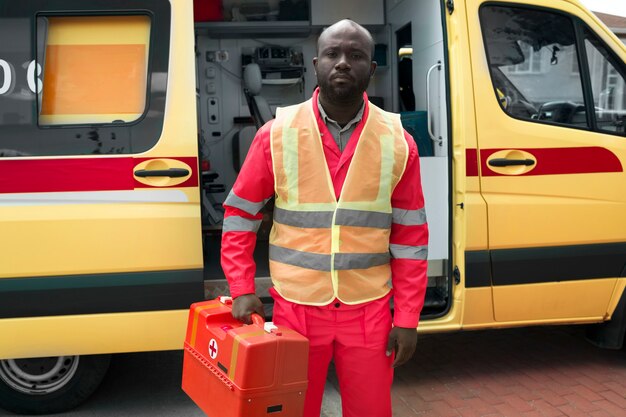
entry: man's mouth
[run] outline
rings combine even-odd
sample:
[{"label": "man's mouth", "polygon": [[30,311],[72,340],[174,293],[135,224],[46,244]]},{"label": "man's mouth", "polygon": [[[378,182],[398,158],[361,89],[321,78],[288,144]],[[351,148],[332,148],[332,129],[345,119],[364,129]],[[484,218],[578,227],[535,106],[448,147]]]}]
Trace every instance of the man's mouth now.
[{"label": "man's mouth", "polygon": [[331,80],[348,81],[352,81],[352,77],[351,77],[347,74],[337,74],[332,77]]}]

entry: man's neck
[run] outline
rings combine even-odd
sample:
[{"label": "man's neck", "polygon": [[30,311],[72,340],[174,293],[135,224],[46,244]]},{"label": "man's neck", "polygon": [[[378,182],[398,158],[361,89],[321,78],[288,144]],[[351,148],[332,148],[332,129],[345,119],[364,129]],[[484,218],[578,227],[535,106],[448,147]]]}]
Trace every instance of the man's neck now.
[{"label": "man's neck", "polygon": [[333,103],[326,100],[320,91],[319,100],[325,112],[329,118],[337,122],[342,128],[354,118],[361,108],[363,104],[363,99],[361,98],[352,102]]}]

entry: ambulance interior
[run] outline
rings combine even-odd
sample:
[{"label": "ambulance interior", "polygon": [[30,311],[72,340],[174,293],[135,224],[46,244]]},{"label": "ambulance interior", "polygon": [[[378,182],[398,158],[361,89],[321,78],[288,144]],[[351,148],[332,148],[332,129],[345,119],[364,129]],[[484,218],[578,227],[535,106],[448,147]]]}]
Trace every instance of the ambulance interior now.
[{"label": "ambulance interior", "polygon": [[[229,290],[219,263],[221,231],[223,213],[222,204],[231,189],[257,129],[274,115],[277,107],[306,101],[316,87],[312,61],[316,54],[317,39],[323,28],[342,18],[350,18],[370,29],[376,43],[375,56],[378,66],[367,92],[371,102],[388,111],[400,113],[403,126],[414,138],[418,146],[430,234],[428,264],[428,288],[423,317],[435,317],[446,313],[451,298],[450,231],[449,208],[450,204],[449,153],[443,29],[443,1],[385,0],[337,1],[321,0],[224,0],[203,8],[198,1],[194,6],[196,43],[198,127],[203,171],[202,209],[205,265],[205,295],[212,298]],[[272,201],[264,209],[264,220],[258,233],[255,257],[257,264],[257,289],[270,311],[268,249]]]}]

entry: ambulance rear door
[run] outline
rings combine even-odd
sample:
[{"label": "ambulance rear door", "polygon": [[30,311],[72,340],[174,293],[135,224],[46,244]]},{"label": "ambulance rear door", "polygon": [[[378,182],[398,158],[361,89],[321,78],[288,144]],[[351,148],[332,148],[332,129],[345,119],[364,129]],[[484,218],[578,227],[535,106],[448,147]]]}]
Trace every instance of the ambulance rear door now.
[{"label": "ambulance rear door", "polygon": [[[90,2],[79,0],[49,0],[7,1],[0,1],[0,327],[8,320],[27,317],[180,310],[181,328],[166,343],[161,334],[148,338],[130,330],[119,338],[143,340],[136,350],[180,348],[184,334],[185,309],[203,296],[199,198],[192,12],[191,2],[160,0],[118,0]],[[34,348],[35,331],[0,347],[0,357],[50,355],[65,353],[87,353],[94,348],[63,346],[63,341],[47,340]],[[107,337],[106,348],[98,338],[104,328],[98,328],[83,342],[106,352],[122,349]]]},{"label": "ambulance rear door", "polygon": [[618,276],[623,275],[626,262],[626,174],[626,90],[626,49],[594,16],[572,1],[532,0],[522,2],[467,0],[467,6],[475,100],[478,148],[468,150],[468,156],[478,160],[481,192],[487,204],[489,251],[484,258],[491,273],[495,321],[502,322],[600,321],[605,316]]}]

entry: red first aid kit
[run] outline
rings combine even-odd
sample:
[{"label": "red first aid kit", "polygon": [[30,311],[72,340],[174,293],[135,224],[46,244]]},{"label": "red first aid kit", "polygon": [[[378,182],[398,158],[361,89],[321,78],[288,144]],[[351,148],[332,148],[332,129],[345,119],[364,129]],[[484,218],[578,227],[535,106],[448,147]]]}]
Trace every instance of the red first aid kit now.
[{"label": "red first aid kit", "polygon": [[256,417],[267,416],[302,417],[307,384],[308,350],[309,344],[306,338],[293,330],[266,322],[259,315],[253,315],[253,324],[246,325],[232,317],[230,298],[220,297],[219,299],[193,304],[190,309],[184,352],[182,388],[193,401],[210,417]]}]

